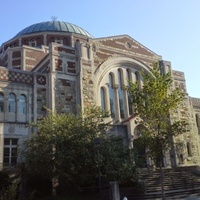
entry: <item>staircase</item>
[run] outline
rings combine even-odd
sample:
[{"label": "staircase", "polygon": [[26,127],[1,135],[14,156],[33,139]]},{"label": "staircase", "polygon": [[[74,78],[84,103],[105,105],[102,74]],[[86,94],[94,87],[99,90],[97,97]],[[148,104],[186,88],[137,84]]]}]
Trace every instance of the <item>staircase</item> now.
[{"label": "staircase", "polygon": [[[163,172],[163,182],[165,195],[166,199],[177,199],[177,196],[182,196],[182,197],[190,195],[190,194],[195,195],[200,195],[200,181],[200,176],[193,173],[192,171],[180,169],[175,170],[171,169],[164,169]],[[132,194],[129,190],[129,194],[127,196],[128,200],[150,200],[161,199],[162,195],[161,190],[161,180],[159,170],[149,171],[144,171],[144,170],[140,172],[140,183],[142,189],[138,192],[138,190],[136,191],[132,190]]]}]

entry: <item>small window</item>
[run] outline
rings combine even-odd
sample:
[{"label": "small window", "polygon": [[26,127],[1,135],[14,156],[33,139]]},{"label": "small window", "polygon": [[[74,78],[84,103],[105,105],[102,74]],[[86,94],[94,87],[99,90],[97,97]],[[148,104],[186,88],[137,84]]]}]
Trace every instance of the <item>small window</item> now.
[{"label": "small window", "polygon": [[0,112],[4,112],[4,97],[3,93],[0,93]]},{"label": "small window", "polygon": [[19,102],[19,113],[22,114],[26,114],[26,96],[24,95],[20,95]]},{"label": "small window", "polygon": [[32,40],[29,42],[29,46],[36,47],[36,40]]},{"label": "small window", "polygon": [[4,166],[15,166],[17,163],[17,151],[18,139],[16,138],[5,138],[4,141],[4,151],[3,155],[4,157],[3,161]]},{"label": "small window", "polygon": [[63,44],[63,40],[60,39],[60,38],[56,38],[58,39],[55,39],[55,43],[62,44]]},{"label": "small window", "polygon": [[69,43],[67,38],[63,38],[63,44],[65,45],[69,45]]},{"label": "small window", "polygon": [[16,111],[16,96],[15,95],[11,93],[10,95],[9,93],[8,106],[8,112],[11,113],[15,113]]}]

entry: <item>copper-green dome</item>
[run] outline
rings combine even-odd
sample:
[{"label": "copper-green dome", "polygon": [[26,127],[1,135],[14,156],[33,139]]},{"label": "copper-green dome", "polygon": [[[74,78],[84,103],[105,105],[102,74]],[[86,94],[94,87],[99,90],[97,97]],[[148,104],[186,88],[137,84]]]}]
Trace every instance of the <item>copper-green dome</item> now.
[{"label": "copper-green dome", "polygon": [[78,26],[67,22],[59,21],[48,21],[46,22],[42,22],[34,24],[24,29],[18,33],[15,37],[17,37],[34,33],[45,32],[62,32],[73,33],[82,35],[86,36],[90,38],[93,38],[93,36],[85,30],[82,28]]}]

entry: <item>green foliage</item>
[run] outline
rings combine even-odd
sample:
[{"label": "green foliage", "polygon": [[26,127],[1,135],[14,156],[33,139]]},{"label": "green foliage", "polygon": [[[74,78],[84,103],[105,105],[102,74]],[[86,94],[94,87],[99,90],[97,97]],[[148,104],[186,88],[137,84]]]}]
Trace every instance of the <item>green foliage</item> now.
[{"label": "green foliage", "polygon": [[15,178],[12,180],[10,179],[12,178],[10,178],[8,173],[4,171],[0,171],[0,200],[11,200],[15,199],[18,192],[19,180],[19,178]]},{"label": "green foliage", "polygon": [[[79,188],[89,186],[95,186],[97,177],[102,176],[102,181],[106,184],[112,180],[124,181],[126,179],[133,178],[135,170],[132,162],[128,162],[129,155],[127,149],[123,146],[121,141],[117,138],[108,137],[107,132],[108,124],[103,123],[106,116],[99,107],[92,107],[87,109],[79,115],[67,114],[49,113],[48,117],[44,118],[35,125],[37,129],[37,134],[34,134],[30,139],[25,142],[23,152],[22,152],[25,157],[26,167],[29,173],[34,174],[51,179],[57,177],[65,180],[67,184],[74,188]],[[99,143],[95,145],[95,139],[98,138]]]},{"label": "green foliage", "polygon": [[10,184],[11,186],[11,181],[10,181],[8,173],[4,172],[5,171],[0,171],[0,198],[1,196],[3,200],[5,198],[3,198],[6,192],[7,191],[8,191]]},{"label": "green foliage", "polygon": [[160,74],[160,68],[156,62],[153,67],[149,73],[142,72],[143,81],[143,85],[141,89],[138,89],[138,84],[130,82],[130,86],[128,89],[133,104],[135,108],[135,112],[141,119],[139,124],[143,126],[141,139],[140,141],[142,146],[146,146],[148,150],[148,154],[156,161],[158,157],[160,157],[163,152],[170,148],[172,141],[172,137],[184,133],[188,131],[188,125],[186,121],[173,121],[170,119],[171,113],[178,109],[179,106],[184,99],[185,95],[179,88],[173,89],[172,84],[173,81],[170,73],[164,74]]}]

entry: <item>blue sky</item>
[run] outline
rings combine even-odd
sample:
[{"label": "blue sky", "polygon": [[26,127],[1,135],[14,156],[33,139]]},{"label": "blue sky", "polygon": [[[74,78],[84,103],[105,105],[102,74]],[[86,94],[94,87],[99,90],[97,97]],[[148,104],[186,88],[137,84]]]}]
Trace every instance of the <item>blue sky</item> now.
[{"label": "blue sky", "polygon": [[51,20],[51,16],[56,16],[57,20],[69,22],[77,25],[83,28],[93,35],[95,38],[127,34],[142,44],[156,53],[162,56],[163,60],[171,61],[173,70],[183,71],[185,73],[187,89],[190,96],[200,98],[200,22],[200,0],[113,0],[39,0],[0,0],[0,44],[10,39],[20,31],[28,26],[38,22],[47,21]]}]

